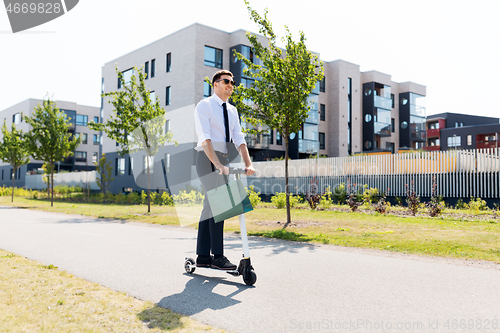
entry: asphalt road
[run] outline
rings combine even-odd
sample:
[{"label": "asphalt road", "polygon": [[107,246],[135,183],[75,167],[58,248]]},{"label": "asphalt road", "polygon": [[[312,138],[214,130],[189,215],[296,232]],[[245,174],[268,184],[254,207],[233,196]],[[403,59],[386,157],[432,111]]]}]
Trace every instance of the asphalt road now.
[{"label": "asphalt road", "polygon": [[[0,206],[0,248],[46,264],[52,264],[75,275],[142,299],[152,301],[178,312],[185,313],[202,322],[231,331],[246,332],[500,332],[500,270],[498,265],[477,263],[470,265],[457,260],[431,259],[385,252],[312,245],[250,237],[250,249],[253,265],[258,277],[255,287],[245,287],[241,277],[235,278],[223,272],[199,269],[192,275],[185,274],[183,266],[184,257],[195,257],[196,231],[191,229],[112,221],[78,216],[11,208]],[[238,261],[242,254],[240,237],[234,235],[226,235],[226,255],[234,262]]]}]

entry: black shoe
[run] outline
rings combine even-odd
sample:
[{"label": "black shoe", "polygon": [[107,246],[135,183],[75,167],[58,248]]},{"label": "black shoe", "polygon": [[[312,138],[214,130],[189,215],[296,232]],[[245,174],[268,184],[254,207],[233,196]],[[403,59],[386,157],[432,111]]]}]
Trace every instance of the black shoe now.
[{"label": "black shoe", "polygon": [[196,266],[199,267],[209,267],[211,266],[212,258],[211,256],[198,256],[196,260]]},{"label": "black shoe", "polygon": [[237,266],[231,263],[225,256],[222,256],[217,259],[213,259],[212,258],[211,267],[215,269],[228,270],[236,270]]}]

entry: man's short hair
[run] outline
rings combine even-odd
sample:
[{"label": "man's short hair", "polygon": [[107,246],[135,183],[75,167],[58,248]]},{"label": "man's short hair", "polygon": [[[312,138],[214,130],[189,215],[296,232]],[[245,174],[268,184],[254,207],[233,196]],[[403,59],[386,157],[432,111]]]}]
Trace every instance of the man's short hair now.
[{"label": "man's short hair", "polygon": [[220,70],[215,73],[212,79],[212,85],[224,75],[229,75],[233,78],[234,78],[233,74],[230,71],[226,70]]}]

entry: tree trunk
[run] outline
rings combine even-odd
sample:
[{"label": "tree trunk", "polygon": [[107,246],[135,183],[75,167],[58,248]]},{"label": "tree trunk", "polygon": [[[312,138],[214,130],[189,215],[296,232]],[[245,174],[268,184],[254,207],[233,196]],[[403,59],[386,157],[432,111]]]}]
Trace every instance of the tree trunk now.
[{"label": "tree trunk", "polygon": [[290,199],[289,194],[289,189],[288,158],[289,142],[288,137],[289,133],[286,133],[285,136],[285,185],[286,201],[287,217],[287,221],[284,227],[285,229],[291,222]]},{"label": "tree trunk", "polygon": [[11,202],[13,202],[14,196],[15,182],[16,170],[18,169],[14,168],[14,174],[12,178],[13,180],[12,191],[12,195]]},{"label": "tree trunk", "polygon": [[149,161],[149,156],[147,155],[147,164],[148,182],[147,194],[148,206],[148,213],[150,213],[150,164],[149,166],[150,159]]},{"label": "tree trunk", "polygon": [[51,175],[50,179],[51,185],[51,207],[53,207],[53,203],[54,189],[54,165],[52,162],[51,167]]}]

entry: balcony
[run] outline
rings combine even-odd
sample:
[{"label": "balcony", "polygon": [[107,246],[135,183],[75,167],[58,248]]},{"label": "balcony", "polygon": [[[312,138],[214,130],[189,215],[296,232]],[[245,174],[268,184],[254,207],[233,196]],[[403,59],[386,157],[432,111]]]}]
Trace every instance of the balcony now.
[{"label": "balcony", "polygon": [[378,122],[375,122],[374,125],[374,134],[383,137],[390,137],[391,135],[391,124]]},{"label": "balcony", "polygon": [[493,140],[494,141],[489,140],[491,141],[476,141],[476,148],[479,149],[494,148],[498,148],[499,146],[497,142]]},{"label": "balcony", "polygon": [[319,142],[317,141],[301,139],[299,139],[299,153],[317,154],[319,147]]},{"label": "balcony", "polygon": [[440,146],[438,145],[434,146],[427,146],[423,148],[424,150],[429,151],[438,151],[440,150]]},{"label": "balcony", "polygon": [[260,134],[256,135],[252,134],[246,135],[245,139],[248,148],[267,149],[269,148],[270,140],[270,135],[266,133],[267,134]]},{"label": "balcony", "polygon": [[393,99],[385,97],[376,95],[374,97],[374,105],[375,107],[384,109],[391,110],[392,104],[392,100]]},{"label": "balcony", "polygon": [[412,129],[411,132],[411,140],[414,141],[426,141],[426,131],[424,130]]},{"label": "balcony", "polygon": [[313,109],[308,113],[308,117],[305,122],[307,123],[318,124],[319,120],[319,114],[317,109]]},{"label": "balcony", "polygon": [[435,137],[439,138],[440,136],[440,129],[428,129],[427,132],[427,138],[435,138]]}]

